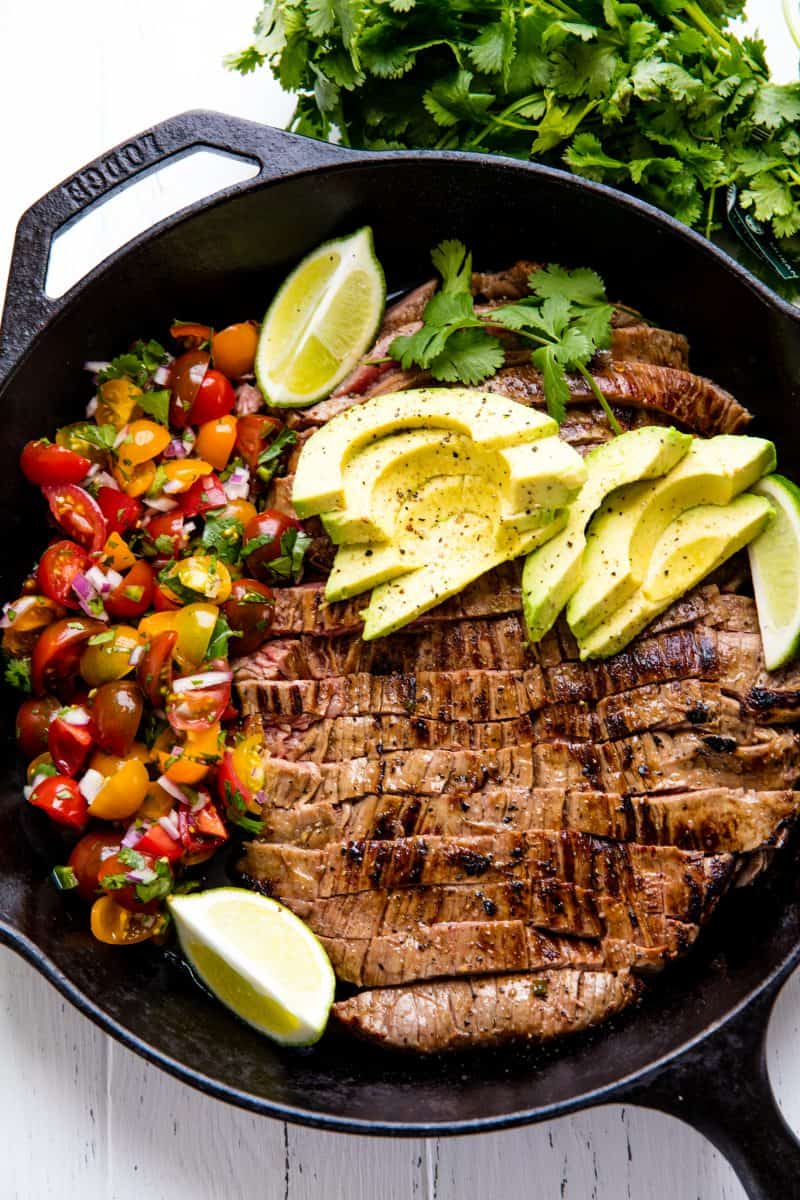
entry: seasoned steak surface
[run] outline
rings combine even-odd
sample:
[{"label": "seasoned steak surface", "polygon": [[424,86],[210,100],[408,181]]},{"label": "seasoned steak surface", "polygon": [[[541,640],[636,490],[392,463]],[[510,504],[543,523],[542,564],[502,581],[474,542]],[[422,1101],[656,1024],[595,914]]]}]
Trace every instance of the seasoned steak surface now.
[{"label": "seasoned steak surface", "polygon": [[[734,565],[676,604],[626,650],[604,662],[581,663],[567,626],[561,623],[534,648],[527,643],[521,612],[519,562],[500,567],[396,634],[366,644],[360,637],[365,598],[327,605],[321,582],[277,589],[270,640],[235,667],[246,730],[261,735],[267,756],[263,834],[245,848],[243,875],[291,907],[321,938],[342,981],[360,990],[333,1007],[341,1025],[376,1042],[425,1052],[553,1038],[600,1022],[638,999],[648,977],[689,948],[728,887],[753,879],[787,836],[798,810],[800,669],[766,672],[747,571]],[[674,423],[702,435],[741,431],[750,417],[728,392],[689,371],[686,338],[645,324],[631,309],[615,309],[611,346],[590,367],[624,428]],[[313,428],[369,396],[431,382],[385,359],[393,337],[417,329],[436,284],[430,281],[388,308],[375,347],[331,398],[290,417],[299,435],[290,471]],[[513,333],[495,328],[505,351],[505,367],[482,386],[528,405],[543,405],[542,381]],[[608,424],[583,378],[575,376],[562,436],[583,454],[608,439]],[[499,273],[473,275],[473,292],[482,311],[522,295],[536,263],[520,262]],[[291,475],[274,481],[270,503],[291,514]],[[323,567],[333,551],[316,522],[313,561]]]}]

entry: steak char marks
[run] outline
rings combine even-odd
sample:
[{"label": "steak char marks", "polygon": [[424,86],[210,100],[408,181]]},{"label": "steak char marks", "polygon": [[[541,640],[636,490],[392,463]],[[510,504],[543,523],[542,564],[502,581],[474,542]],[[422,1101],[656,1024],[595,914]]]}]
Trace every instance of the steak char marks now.
[{"label": "steak char marks", "polygon": [[[798,812],[800,669],[766,672],[753,600],[722,577],[680,600],[623,652],[604,662],[580,663],[570,631],[561,623],[534,648],[527,644],[521,612],[519,564],[506,564],[392,636],[366,643],[360,637],[364,598],[326,605],[321,583],[276,589],[271,639],[236,666],[236,682],[248,731],[261,735],[267,751],[263,834],[245,847],[243,876],[290,906],[321,937],[341,981],[359,990],[333,1007],[342,1026],[383,1044],[427,1052],[553,1038],[600,1022],[637,1000],[652,973],[688,950],[728,887],[753,878],[785,838]],[[597,356],[591,369],[625,428],[673,422],[702,435],[740,431],[750,417],[724,389],[689,372],[686,339],[617,309],[610,351]],[[300,441],[336,413],[373,395],[431,382],[425,375],[381,360],[394,335],[415,330],[436,284],[430,282],[389,308],[375,347],[331,398],[292,416]],[[498,329],[506,365],[483,386],[529,405],[542,405],[541,379],[512,335]],[[583,380],[576,377],[562,434],[583,453],[608,438],[608,425]],[[521,262],[499,274],[473,276],[473,290],[484,311],[523,294],[531,263]],[[274,481],[272,503],[291,512],[291,477]]]}]

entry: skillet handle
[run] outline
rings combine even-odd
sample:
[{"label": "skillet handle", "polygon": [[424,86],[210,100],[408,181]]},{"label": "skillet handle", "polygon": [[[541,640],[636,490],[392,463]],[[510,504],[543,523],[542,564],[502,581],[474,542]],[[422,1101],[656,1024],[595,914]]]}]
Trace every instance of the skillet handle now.
[{"label": "skillet handle", "polygon": [[761,995],[710,1034],[677,1057],[630,1086],[622,1087],[622,1100],[676,1116],[706,1136],[724,1154],[734,1168],[750,1200],[790,1200],[800,1197],[800,1142],[786,1122],[776,1101],[768,1075],[766,1057],[767,1029],[774,1002],[784,978],[772,981]]},{"label": "skillet handle", "polygon": [[0,333],[0,373],[4,373],[26,348],[48,320],[63,306],[65,298],[51,299],[45,293],[45,282],[53,237],[139,177],[157,169],[166,162],[202,148],[221,151],[254,160],[260,167],[258,176],[233,185],[218,194],[225,197],[287,174],[337,162],[349,153],[340,148],[213,111],[194,110],[177,115],[130,138],[87,165],[35,202],[23,215],[18,225],[12,256],[7,297]]}]

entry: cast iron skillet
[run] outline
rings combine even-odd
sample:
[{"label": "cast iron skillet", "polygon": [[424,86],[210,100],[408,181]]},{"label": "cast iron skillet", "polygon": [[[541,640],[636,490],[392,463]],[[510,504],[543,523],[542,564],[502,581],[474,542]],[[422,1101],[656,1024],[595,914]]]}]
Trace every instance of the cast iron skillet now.
[{"label": "cast iron skillet", "polygon": [[[443,236],[459,236],[472,246],[480,266],[500,266],[522,255],[597,267],[612,294],[642,309],[653,320],[690,335],[694,367],[732,389],[759,417],[758,430],[777,439],[785,464],[800,437],[800,316],[725,255],[646,204],[555,170],[491,157],[442,153],[355,153],[209,112],[178,116],[118,147],[49,193],[25,214],[19,226],[2,329],[0,388],[3,434],[0,450],[0,595],[10,597],[44,537],[41,501],[19,476],[16,457],[22,443],[80,415],[88,390],[81,363],[165,328],[176,314],[223,323],[260,312],[283,273],[320,240],[370,222],[392,289],[416,283],[430,274],[428,250]],[[0,765],[0,939],[22,954],[72,1002],[120,1041],[185,1081],[215,1096],[262,1113],[334,1130],[415,1135],[477,1132],[549,1118],[592,1104],[633,1101],[677,1115],[706,1133],[735,1165],[751,1198],[800,1196],[800,1149],[777,1108],[765,1070],[764,1033],[775,996],[800,955],[800,896],[794,852],[784,851],[765,881],[731,897],[689,960],[663,974],[644,1003],[603,1028],[544,1052],[511,1050],[432,1062],[389,1054],[330,1034],[313,1051],[283,1052],[232,1019],[162,954],[145,948],[119,952],[91,941],[84,912],[72,912],[49,884],[46,833],[21,806],[19,773],[11,741],[11,702],[6,698],[6,742]],[[259,175],[173,217],[117,252],[57,302],[46,298],[44,284],[51,237],[91,205],[164,160],[202,147],[236,152],[260,165]]]}]

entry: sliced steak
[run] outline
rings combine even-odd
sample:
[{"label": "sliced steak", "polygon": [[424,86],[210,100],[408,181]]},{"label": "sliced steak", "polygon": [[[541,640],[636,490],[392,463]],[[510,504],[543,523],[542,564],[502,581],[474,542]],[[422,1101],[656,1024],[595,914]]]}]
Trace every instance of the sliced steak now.
[{"label": "sliced steak", "polygon": [[433,797],[373,795],[340,806],[323,801],[287,809],[269,808],[266,818],[265,840],[317,849],[332,843],[365,840],[386,840],[414,836],[488,836],[507,831],[569,830],[627,842],[668,845],[707,852],[751,852],[762,846],[780,843],[789,824],[795,820],[799,797],[793,790],[758,791],[735,788],[717,788],[660,795],[623,796],[617,793],[559,788],[516,789],[499,785],[466,797],[447,795]]},{"label": "sliced steak", "polygon": [[644,984],[628,971],[580,970],[569,968],[528,974],[483,976],[473,979],[447,980],[402,987],[363,991],[334,1005],[333,1016],[349,1031],[385,1045],[427,1053],[494,1046],[513,1041],[542,1042],[598,1024],[624,1009],[639,997]]}]

